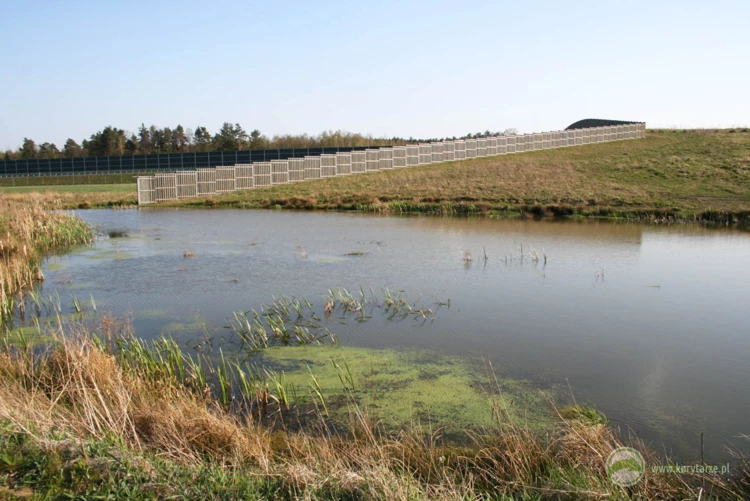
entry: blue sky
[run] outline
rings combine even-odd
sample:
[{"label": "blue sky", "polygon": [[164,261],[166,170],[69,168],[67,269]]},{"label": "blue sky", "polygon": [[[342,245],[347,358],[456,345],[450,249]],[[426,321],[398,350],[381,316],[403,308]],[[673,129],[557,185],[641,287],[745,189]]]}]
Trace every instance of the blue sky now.
[{"label": "blue sky", "polygon": [[583,117],[642,120],[652,127],[705,127],[750,125],[750,1],[684,1],[509,2],[248,2],[229,0],[211,2],[0,0],[0,149],[19,147],[24,137],[61,146],[69,136],[79,141],[109,124],[133,132],[141,125],[205,127],[215,133],[224,121],[238,122],[248,131],[256,128],[265,134],[310,133],[339,129],[382,136],[438,137],[514,127],[524,132],[560,129]]}]

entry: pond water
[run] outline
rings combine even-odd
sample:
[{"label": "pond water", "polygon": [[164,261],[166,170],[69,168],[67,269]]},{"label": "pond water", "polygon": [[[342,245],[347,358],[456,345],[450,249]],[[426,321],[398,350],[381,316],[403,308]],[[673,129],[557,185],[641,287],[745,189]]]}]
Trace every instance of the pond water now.
[{"label": "pond water", "polygon": [[358,214],[223,210],[150,210],[82,211],[77,214],[94,226],[127,232],[126,238],[101,238],[95,246],[50,259],[45,266],[45,295],[56,290],[64,302],[72,294],[87,300],[92,294],[98,306],[119,315],[133,311],[137,335],[151,339],[166,331],[185,343],[204,335],[201,323],[218,336],[234,311],[257,309],[280,294],[307,298],[320,305],[330,288],[344,287],[352,291],[403,290],[410,300],[435,313],[389,321],[382,316],[365,323],[330,321],[344,346],[394,349],[427,348],[443,355],[489,361],[501,376],[528,380],[543,387],[557,388],[561,399],[592,403],[625,432],[630,430],[653,447],[691,461],[700,457],[700,433],[705,433],[707,462],[726,459],[727,445],[747,451],[750,443],[738,436],[750,433],[750,342],[748,300],[750,293],[750,234],[688,226],[660,227],[629,224],[422,217],[380,217]]}]

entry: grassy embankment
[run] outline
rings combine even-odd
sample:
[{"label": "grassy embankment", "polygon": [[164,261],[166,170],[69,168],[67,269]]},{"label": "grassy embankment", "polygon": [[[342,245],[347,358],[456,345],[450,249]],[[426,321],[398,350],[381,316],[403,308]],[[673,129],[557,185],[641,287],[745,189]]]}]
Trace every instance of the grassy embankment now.
[{"label": "grassy embankment", "polygon": [[[501,499],[509,497],[533,499],[580,498],[743,498],[750,494],[750,470],[746,462],[735,463],[732,477],[648,473],[645,480],[628,489],[618,487],[609,481],[603,460],[623,442],[596,412],[561,409],[554,429],[538,434],[525,419],[507,411],[500,382],[488,392],[486,404],[495,421],[470,434],[470,445],[452,445],[441,439],[442,430],[414,427],[398,433],[385,429],[361,404],[355,388],[357,373],[344,365],[333,366],[328,375],[310,379],[307,404],[299,404],[278,373],[251,373],[227,358],[194,357],[182,352],[172,340],[148,344],[134,337],[128,324],[105,316],[88,331],[78,324],[60,325],[54,342],[45,350],[0,341],[0,497],[69,498],[97,497],[147,499],[173,496],[191,499]],[[63,214],[47,214],[36,205],[14,207],[5,203],[3,219],[7,243],[3,276],[18,267],[21,280],[11,282],[13,289],[31,284],[41,252],[91,237],[81,222]],[[339,378],[348,421],[332,426],[328,418],[334,404],[321,388]],[[277,321],[267,323],[279,332],[278,339],[289,337],[298,344],[313,340],[308,331],[285,332]],[[256,347],[278,337],[262,334],[254,321],[244,337]],[[302,416],[309,425],[301,432],[291,420]],[[651,465],[661,460],[637,443]],[[278,346],[277,357],[293,347]]]},{"label": "grassy embankment", "polygon": [[[219,206],[223,207],[357,210],[400,213],[405,212],[490,214],[507,216],[622,217],[661,221],[696,221],[750,224],[750,131],[708,131],[650,130],[645,139],[478,159],[288,185],[165,204],[172,206]],[[69,207],[135,203],[135,190],[129,194],[107,192],[104,186],[99,193],[83,194],[60,188],[58,197]]]}]

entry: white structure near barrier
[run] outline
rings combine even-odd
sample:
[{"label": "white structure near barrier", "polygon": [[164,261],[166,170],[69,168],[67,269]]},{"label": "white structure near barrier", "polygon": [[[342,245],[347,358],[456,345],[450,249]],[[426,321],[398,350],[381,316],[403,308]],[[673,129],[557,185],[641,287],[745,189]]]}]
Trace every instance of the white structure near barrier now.
[{"label": "white structure near barrier", "polygon": [[272,182],[272,173],[271,162],[254,162],[253,165],[253,180],[255,188],[266,187],[271,186]]},{"label": "white structure near barrier", "polygon": [[407,148],[404,146],[394,146],[393,149],[393,168],[400,168],[407,167]]},{"label": "white structure near barrier", "polygon": [[393,148],[379,148],[379,166],[380,170],[388,170],[394,168],[393,161],[393,155],[394,151]]},{"label": "white structure near barrier", "polygon": [[271,185],[285,184],[289,184],[289,177],[288,160],[271,160]]},{"label": "white structure near barrier", "polygon": [[324,154],[319,157],[320,159],[320,178],[326,178],[333,177],[337,176],[337,159],[336,154]]},{"label": "white structure near barrier", "polygon": [[138,204],[143,205],[165,201],[183,199],[317,179],[326,178],[475,158],[606,142],[643,138],[645,134],[645,123],[635,123],[622,125],[518,135],[504,136],[414,144],[303,157],[228,166],[220,166],[137,177]]},{"label": "white structure near barrier", "polygon": [[380,170],[380,154],[379,149],[365,149],[366,159],[366,172],[376,171]]},{"label": "white structure near barrier", "polygon": [[353,151],[351,154],[352,158],[351,162],[351,173],[355,174],[366,173],[366,155],[365,151]]},{"label": "white structure near barrier", "polygon": [[347,152],[337,152],[336,155],[336,166],[337,170],[336,172],[338,176],[349,175],[352,173],[351,166],[351,153]]}]

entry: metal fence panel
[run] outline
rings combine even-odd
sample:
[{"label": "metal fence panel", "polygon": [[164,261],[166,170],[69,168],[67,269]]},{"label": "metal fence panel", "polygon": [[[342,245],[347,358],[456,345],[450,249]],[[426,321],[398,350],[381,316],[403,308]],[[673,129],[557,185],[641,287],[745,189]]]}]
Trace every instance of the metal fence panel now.
[{"label": "metal fence panel", "polygon": [[487,156],[493,156],[497,155],[497,144],[498,138],[496,137],[489,137],[491,138],[486,138],[486,152]]},{"label": "metal fence panel", "polygon": [[461,160],[466,159],[466,144],[465,140],[455,140],[454,143],[454,156],[455,160]]},{"label": "metal fence panel", "polygon": [[235,170],[234,166],[216,166],[216,193],[226,193],[235,191],[236,187],[235,182]]},{"label": "metal fence panel", "polygon": [[288,162],[289,178],[289,182],[292,183],[300,182],[305,180],[304,163],[304,158],[290,158],[286,161]]},{"label": "metal fence panel", "polygon": [[179,171],[176,173],[177,191],[177,199],[195,198],[198,194],[197,185],[197,171]]},{"label": "metal fence panel", "polygon": [[363,151],[352,151],[351,156],[351,168],[352,174],[361,173],[366,172],[366,153]]},{"label": "metal fence panel", "polygon": [[430,143],[418,143],[418,159],[419,165],[424,165],[432,163],[432,148]]},{"label": "metal fence panel", "polygon": [[379,149],[365,149],[366,159],[366,172],[374,171],[378,171],[380,169],[379,154]]},{"label": "metal fence panel", "polygon": [[420,153],[418,145],[406,145],[407,155],[407,166],[411,167],[419,165],[419,153]]},{"label": "metal fence panel", "polygon": [[320,156],[321,178],[325,178],[334,177],[337,175],[337,162],[335,154],[324,154]]},{"label": "metal fence panel", "polygon": [[443,161],[443,144],[445,143],[439,142],[430,142],[431,148],[431,163],[439,163]]},{"label": "metal fence panel", "polygon": [[467,139],[465,140],[466,150],[466,158],[475,158],[477,155],[476,143],[476,139]]},{"label": "metal fence panel", "polygon": [[153,184],[153,177],[149,176],[147,177],[138,177],[137,180],[138,205],[153,203],[157,202],[155,192]]},{"label": "metal fence panel", "polygon": [[497,154],[499,155],[503,155],[508,153],[508,136],[498,136],[497,141]]},{"label": "metal fence panel", "polygon": [[451,161],[455,160],[455,143],[452,141],[444,141],[442,144],[443,150],[442,155],[443,157],[443,161]]},{"label": "metal fence panel", "polygon": [[253,182],[255,188],[259,188],[270,187],[272,184],[272,174],[271,161],[267,162],[253,162]]},{"label": "metal fence panel", "polygon": [[211,195],[216,194],[216,171],[212,168],[200,168],[196,170],[198,179],[197,184],[198,196]]},{"label": "metal fence panel", "polygon": [[476,156],[479,157],[483,157],[487,156],[487,143],[485,138],[480,138],[476,139]]},{"label": "metal fence panel", "polygon": [[393,148],[384,148],[379,148],[379,166],[380,170],[389,170],[393,168],[393,155],[394,153]]},{"label": "metal fence panel", "polygon": [[156,195],[156,201],[159,202],[173,200],[177,200],[177,185],[175,173],[156,173],[154,177],[153,183]]},{"label": "metal fence panel", "polygon": [[271,160],[271,181],[272,185],[285,184],[289,184],[289,169],[287,160]]},{"label": "metal fence panel", "polygon": [[402,168],[407,166],[407,148],[404,146],[397,146],[393,148],[393,168]]},{"label": "metal fence panel", "polygon": [[351,166],[351,153],[347,152],[340,152],[336,154],[336,175],[339,176],[349,175],[352,173]]},{"label": "metal fence panel", "polygon": [[320,179],[321,175],[321,165],[319,156],[305,156],[304,158],[305,162],[304,166],[305,176],[305,180]]},{"label": "metal fence panel", "polygon": [[238,164],[234,166],[235,170],[235,186],[236,190],[245,190],[254,188],[253,175],[253,164]]}]

